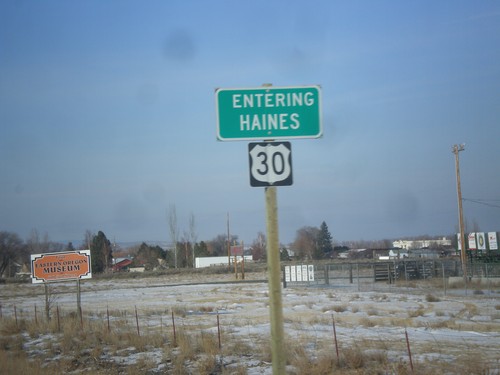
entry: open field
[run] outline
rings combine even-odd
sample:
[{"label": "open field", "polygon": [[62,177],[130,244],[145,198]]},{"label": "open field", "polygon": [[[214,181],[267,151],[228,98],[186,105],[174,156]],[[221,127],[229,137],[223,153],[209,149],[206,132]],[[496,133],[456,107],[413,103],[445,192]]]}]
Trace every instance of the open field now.
[{"label": "open field", "polygon": [[[268,289],[265,272],[247,273],[245,281],[237,280],[230,274],[182,274],[143,278],[95,279],[81,281],[82,319],[76,310],[76,283],[58,283],[49,285],[50,322],[46,321],[44,285],[27,284],[0,284],[0,373],[26,373],[43,374],[89,372],[107,374],[271,374],[269,307]],[[283,291],[283,305],[288,374],[404,374],[411,373],[422,374],[440,373],[455,374],[500,374],[500,288],[470,289],[466,295],[462,289],[443,290],[431,281],[397,285],[378,284],[371,290],[357,290],[334,285],[327,287],[289,284]]]}]

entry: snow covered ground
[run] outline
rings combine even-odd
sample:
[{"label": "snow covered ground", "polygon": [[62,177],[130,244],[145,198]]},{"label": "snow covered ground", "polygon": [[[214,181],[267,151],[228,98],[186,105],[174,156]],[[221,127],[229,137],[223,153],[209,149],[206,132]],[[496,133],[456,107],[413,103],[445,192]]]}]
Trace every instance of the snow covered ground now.
[{"label": "snow covered ground", "polygon": [[[335,354],[333,330],[334,326],[340,351],[346,348],[359,347],[366,353],[384,353],[392,363],[409,363],[408,343],[415,367],[425,365],[428,372],[439,373],[443,362],[456,366],[456,373],[474,373],[470,368],[477,369],[477,373],[500,374],[500,288],[477,291],[453,289],[444,291],[425,284],[401,285],[397,286],[379,283],[370,285],[332,285],[328,286],[289,284],[282,292],[285,335],[288,344],[300,347],[313,359],[326,353]],[[172,312],[175,316],[175,325],[187,331],[218,333],[217,318],[222,331],[221,343],[226,354],[221,360],[228,367],[237,363],[245,366],[248,374],[272,374],[270,356],[262,353],[268,346],[270,331],[268,285],[263,274],[248,274],[245,282],[235,280],[233,275],[203,275],[114,280],[87,280],[81,283],[81,303],[85,319],[105,319],[107,314],[116,315],[134,325],[137,311],[141,332],[148,333],[161,331],[167,334],[173,329]],[[36,304],[41,319],[45,299],[43,286],[28,284],[0,285],[0,300],[2,317],[12,316],[15,310],[19,316],[33,316]],[[51,302],[66,312],[76,310],[76,283],[51,284]],[[165,365],[161,351],[156,348],[139,354],[132,347],[129,352],[115,354],[113,361],[133,361],[145,355],[156,364],[159,373]],[[231,357],[229,346],[244,342],[255,350],[244,357]],[[26,343],[26,351],[35,350],[40,343],[34,339]]]}]

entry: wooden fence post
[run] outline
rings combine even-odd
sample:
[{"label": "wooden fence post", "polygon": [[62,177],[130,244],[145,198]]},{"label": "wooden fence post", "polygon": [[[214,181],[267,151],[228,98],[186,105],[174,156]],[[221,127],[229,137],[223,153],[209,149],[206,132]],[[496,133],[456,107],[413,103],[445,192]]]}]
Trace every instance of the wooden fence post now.
[{"label": "wooden fence post", "polygon": [[218,337],[218,345],[220,351],[221,349],[221,332],[220,327],[219,314],[217,311],[217,321]]},{"label": "wooden fence post", "polygon": [[414,371],[414,367],[413,366],[411,353],[409,340],[407,330],[405,327],[405,332],[407,347],[409,357],[410,367],[412,372]]},{"label": "wooden fence post", "polygon": [[174,340],[173,344],[175,348],[176,344],[177,346],[176,335],[175,321],[174,316],[174,312],[172,309],[171,315],[172,319],[173,333]]},{"label": "wooden fence post", "polygon": [[339,353],[337,339],[336,332],[336,328],[335,323],[334,316],[332,313],[332,322],[334,338],[334,342],[336,351],[337,361],[338,365],[340,362]]},{"label": "wooden fence post", "polygon": [[107,306],[107,325],[108,333],[110,333],[110,319],[109,310],[109,306]]},{"label": "wooden fence post", "polygon": [[59,333],[61,331],[60,322],[60,314],[59,307],[57,304],[56,308],[57,324],[57,329]]},{"label": "wooden fence post", "polygon": [[140,331],[139,326],[138,315],[137,308],[135,305],[135,313],[136,321],[137,333],[139,337],[140,335]]}]

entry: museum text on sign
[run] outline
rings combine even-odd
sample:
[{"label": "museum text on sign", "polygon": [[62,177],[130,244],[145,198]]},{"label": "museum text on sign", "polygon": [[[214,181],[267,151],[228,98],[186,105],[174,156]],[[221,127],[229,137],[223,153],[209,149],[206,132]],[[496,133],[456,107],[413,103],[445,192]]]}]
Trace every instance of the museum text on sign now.
[{"label": "museum text on sign", "polygon": [[44,282],[91,278],[91,271],[90,250],[78,250],[80,251],[40,254],[35,254],[31,255],[31,274],[33,283],[40,283]]}]

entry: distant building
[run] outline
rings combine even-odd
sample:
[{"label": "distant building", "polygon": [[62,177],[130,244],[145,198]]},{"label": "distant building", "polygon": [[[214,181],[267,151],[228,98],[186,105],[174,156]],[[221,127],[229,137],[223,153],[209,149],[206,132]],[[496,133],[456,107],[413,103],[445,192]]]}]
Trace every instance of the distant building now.
[{"label": "distant building", "polygon": [[[228,258],[227,256],[220,256],[216,257],[195,257],[195,268],[200,268],[216,266],[228,266],[228,260],[230,264],[234,264],[234,260],[236,259],[238,263],[242,261],[242,256],[232,256]],[[252,255],[244,255],[244,262],[252,262]]]},{"label": "distant building", "polygon": [[389,259],[399,259],[408,258],[409,256],[409,255],[408,251],[397,249],[391,249],[389,252],[389,256],[388,254]]},{"label": "distant building", "polygon": [[418,249],[434,247],[451,247],[451,240],[447,239],[444,236],[442,239],[428,240],[398,240],[393,242],[393,247],[407,250],[414,249]]},{"label": "distant building", "polygon": [[140,273],[145,272],[145,268],[144,266],[140,266],[138,267],[131,267],[129,268],[129,272],[136,272]]},{"label": "distant building", "polygon": [[132,260],[128,258],[121,258],[114,260],[113,269],[113,271],[117,272],[118,271],[128,271],[132,262]]},{"label": "distant building", "polygon": [[410,257],[413,258],[420,258],[435,259],[440,257],[442,252],[440,250],[426,249],[415,249],[410,251]]},{"label": "distant building", "polygon": [[405,250],[396,248],[389,250],[388,254],[380,254],[378,257],[379,260],[401,260],[405,259],[412,260],[418,258],[430,258],[432,259],[441,257],[443,255],[443,251],[438,249],[429,249],[425,248]]}]

